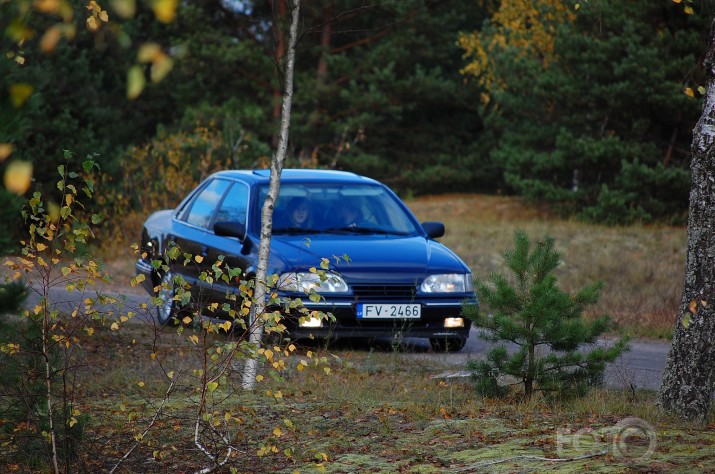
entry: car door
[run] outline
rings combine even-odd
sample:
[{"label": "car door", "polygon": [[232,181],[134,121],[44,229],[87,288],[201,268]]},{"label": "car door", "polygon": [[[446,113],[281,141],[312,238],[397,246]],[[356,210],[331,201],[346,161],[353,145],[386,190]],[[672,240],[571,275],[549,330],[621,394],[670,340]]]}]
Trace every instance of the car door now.
[{"label": "car door", "polygon": [[206,269],[206,265],[210,265],[208,257],[211,239],[215,238],[212,228],[218,206],[231,183],[227,180],[219,179],[213,179],[204,186],[191,201],[175,223],[175,233],[172,237],[173,241],[180,249],[182,253],[190,254],[191,258],[188,262],[182,255],[172,265],[172,270],[176,273],[181,274],[191,286],[192,297],[195,302],[204,303],[210,299],[211,286],[200,280],[199,275]]},{"label": "car door", "polygon": [[[239,269],[243,272],[253,268],[257,257],[250,241],[241,242],[237,237],[215,236],[208,241],[207,256],[206,261],[208,266],[207,271],[222,255],[224,264],[222,268],[225,272],[228,268]],[[236,181],[225,194],[219,206],[212,226],[218,223],[228,222],[240,225],[246,230],[248,212],[249,194],[249,188],[244,182]],[[212,287],[212,300],[218,302],[225,302],[226,292],[236,292],[238,287],[235,278],[228,284],[221,280],[217,280]]]}]

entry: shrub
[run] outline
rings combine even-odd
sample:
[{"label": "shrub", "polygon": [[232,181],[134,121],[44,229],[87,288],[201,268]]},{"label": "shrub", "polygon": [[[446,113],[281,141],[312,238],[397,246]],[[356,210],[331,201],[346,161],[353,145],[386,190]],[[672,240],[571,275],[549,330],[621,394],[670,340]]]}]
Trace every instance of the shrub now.
[{"label": "shrub", "polygon": [[[490,285],[479,281],[478,288],[481,302],[491,311],[485,314],[480,308],[467,307],[466,311],[477,327],[483,328],[486,339],[503,343],[488,353],[486,360],[469,362],[468,368],[472,371],[478,392],[487,395],[504,395],[507,390],[500,382],[503,376],[515,377],[523,386],[526,398],[530,398],[536,390],[551,396],[584,394],[590,386],[601,381],[607,363],[613,361],[627,348],[627,338],[622,338],[609,347],[599,346],[587,352],[580,351],[584,345],[593,345],[610,326],[610,317],[602,316],[588,324],[582,317],[584,307],[597,303],[601,284],[588,285],[573,296],[557,287],[557,279],[553,273],[560,263],[560,256],[554,249],[554,238],[547,237],[532,248],[528,236],[522,232],[515,232],[515,250],[504,252],[505,261],[514,276],[513,284],[504,275],[492,274]],[[505,343],[511,343],[512,351]]]}]

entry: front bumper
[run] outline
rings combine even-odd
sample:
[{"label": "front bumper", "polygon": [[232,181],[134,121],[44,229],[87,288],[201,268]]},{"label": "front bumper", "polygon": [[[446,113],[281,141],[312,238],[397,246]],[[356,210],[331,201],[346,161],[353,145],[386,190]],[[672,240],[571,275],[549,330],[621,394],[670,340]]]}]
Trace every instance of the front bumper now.
[{"label": "front bumper", "polygon": [[[309,337],[326,338],[377,337],[399,335],[406,337],[433,338],[457,338],[464,339],[468,337],[471,325],[471,321],[462,315],[462,310],[465,300],[454,300],[450,301],[424,301],[420,302],[410,301],[409,304],[421,304],[421,316],[417,319],[363,319],[357,317],[357,302],[333,302],[327,301],[320,304],[306,303],[305,308],[310,311],[315,311],[332,314],[333,318],[323,319],[321,328],[309,327],[301,327],[298,323],[298,318],[293,316],[287,316],[285,323],[292,338],[305,338]],[[463,318],[464,327],[445,327],[445,318]]]}]

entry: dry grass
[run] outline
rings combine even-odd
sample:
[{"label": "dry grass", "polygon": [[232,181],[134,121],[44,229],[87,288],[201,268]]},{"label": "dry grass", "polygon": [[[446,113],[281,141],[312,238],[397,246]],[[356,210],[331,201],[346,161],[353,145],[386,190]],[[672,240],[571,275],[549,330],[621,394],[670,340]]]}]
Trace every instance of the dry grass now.
[{"label": "dry grass", "polygon": [[[712,417],[706,424],[683,424],[656,411],[653,394],[595,390],[584,399],[548,402],[538,397],[526,402],[517,394],[504,401],[476,397],[469,379],[445,379],[433,377],[446,369],[438,359],[429,362],[413,354],[345,346],[332,351],[302,347],[286,360],[286,367],[278,378],[267,375],[256,392],[248,393],[239,390],[240,373],[232,373],[210,405],[219,415],[229,411],[241,421],[229,427],[237,450],[227,466],[239,472],[385,472],[539,472],[545,470],[567,472],[667,472],[715,469],[715,460],[705,452],[714,445]],[[168,329],[156,333],[147,325],[131,324],[118,331],[100,330],[86,344],[88,367],[79,373],[81,409],[92,416],[80,454],[80,465],[88,472],[106,471],[134,446],[135,435],[146,430],[165,393],[166,382],[157,366],[161,359],[168,369],[187,374],[201,365],[194,344]],[[192,444],[196,403],[195,384],[190,382],[174,391],[162,414],[118,472],[125,473],[162,472],[194,472],[210,463]],[[613,450],[613,429],[619,421],[635,416],[652,426],[657,436],[656,451],[636,463]],[[298,370],[298,360],[306,359],[309,350],[327,358],[327,363]],[[639,456],[647,445],[635,434],[624,441]],[[18,471],[31,472],[21,459],[8,457]],[[266,456],[256,454],[266,445],[278,448]],[[280,398],[265,395],[267,390],[283,393]],[[554,462],[537,458],[562,459],[574,457],[571,461]],[[604,451],[599,456],[577,459],[596,451]]]},{"label": "dry grass", "polygon": [[524,230],[534,240],[550,235],[554,237],[563,262],[559,274],[560,284],[566,291],[574,291],[597,280],[605,284],[600,301],[592,313],[599,314],[608,313],[626,331],[637,336],[669,338],[675,323],[683,285],[686,243],[685,228],[677,227],[636,225],[625,227],[608,227],[561,219],[540,208],[528,205],[513,197],[472,195],[450,195],[416,199],[407,203],[421,221],[438,220],[446,224],[447,232],[442,241],[460,255],[472,269],[476,278],[486,280],[492,272],[505,273],[502,252],[513,247],[513,235],[515,230]]}]

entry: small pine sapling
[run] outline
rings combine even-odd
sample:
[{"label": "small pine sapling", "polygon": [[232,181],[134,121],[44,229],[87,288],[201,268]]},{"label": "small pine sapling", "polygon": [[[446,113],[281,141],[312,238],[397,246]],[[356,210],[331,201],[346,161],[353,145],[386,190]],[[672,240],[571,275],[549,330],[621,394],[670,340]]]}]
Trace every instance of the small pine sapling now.
[{"label": "small pine sapling", "polygon": [[559,289],[554,271],[560,265],[560,255],[554,250],[555,240],[549,236],[532,247],[529,237],[519,230],[515,235],[515,248],[504,253],[505,261],[514,278],[512,282],[505,275],[491,274],[491,283],[477,282],[480,301],[489,311],[475,307],[466,309],[468,315],[483,332],[483,336],[488,340],[502,343],[490,351],[485,360],[470,362],[468,366],[474,377],[478,392],[490,396],[503,396],[508,390],[500,379],[506,376],[514,378],[523,385],[525,397],[530,398],[538,390],[549,396],[583,395],[590,386],[601,383],[607,362],[612,362],[627,349],[628,337],[622,337],[610,346],[597,344],[598,338],[612,326],[609,316],[602,316],[589,323],[582,318],[584,309],[598,301],[601,287],[600,283],[588,285],[574,295]]}]

